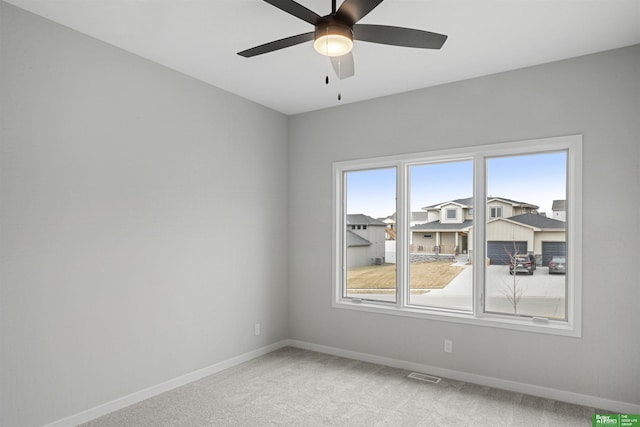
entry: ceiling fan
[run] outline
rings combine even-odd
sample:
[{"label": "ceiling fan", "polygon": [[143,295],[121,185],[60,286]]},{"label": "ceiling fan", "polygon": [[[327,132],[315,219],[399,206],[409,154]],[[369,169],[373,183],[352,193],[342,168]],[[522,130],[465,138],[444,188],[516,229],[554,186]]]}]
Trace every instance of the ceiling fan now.
[{"label": "ceiling fan", "polygon": [[398,46],[428,49],[440,49],[446,40],[448,36],[431,32],[408,28],[382,25],[356,24],[384,0],[345,0],[336,11],[336,0],[332,0],[332,11],[329,15],[321,16],[292,0],[263,0],[268,3],[290,14],[311,24],[315,27],[314,31],[296,35],[264,44],[239,52],[238,56],[251,57],[271,52],[313,40],[315,49],[321,54],[330,57],[333,68],[339,80],[353,76],[355,71],[353,57],[351,51],[354,39],[368,42]]}]

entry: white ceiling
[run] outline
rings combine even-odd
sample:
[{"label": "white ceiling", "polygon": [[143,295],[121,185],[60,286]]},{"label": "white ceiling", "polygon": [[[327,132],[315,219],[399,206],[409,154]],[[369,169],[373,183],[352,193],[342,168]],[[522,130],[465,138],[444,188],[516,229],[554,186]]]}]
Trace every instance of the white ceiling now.
[{"label": "white ceiling", "polygon": [[[106,42],[286,114],[294,114],[489,74],[640,43],[640,0],[385,0],[359,23],[402,26],[447,34],[449,38],[440,51],[395,47],[356,41],[353,48],[356,70],[355,77],[339,81],[333,76],[328,59],[316,53],[311,42],[252,58],[239,57],[236,52],[270,41],[313,30],[311,25],[260,0],[6,0],[15,5]],[[331,0],[298,0],[301,4],[321,15],[330,13]],[[327,72],[332,78],[329,86],[324,82]],[[336,98],[342,92],[342,102]]]}]

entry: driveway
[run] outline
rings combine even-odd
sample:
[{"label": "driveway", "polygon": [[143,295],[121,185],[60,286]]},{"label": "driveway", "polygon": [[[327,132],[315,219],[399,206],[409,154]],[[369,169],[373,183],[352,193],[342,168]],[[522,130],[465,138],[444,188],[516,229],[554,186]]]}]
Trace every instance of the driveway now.
[{"label": "driveway", "polygon": [[[509,274],[508,266],[501,266],[489,265],[486,270],[486,311],[502,313],[514,313],[513,303],[509,302],[508,296],[512,295],[514,283],[517,292],[522,294],[516,307],[518,314],[529,315],[552,318],[565,318],[565,275],[549,275],[547,267],[539,267],[535,270],[534,275],[518,274],[515,277]],[[423,305],[454,309],[471,310],[472,306],[471,296],[473,268],[468,266],[457,276],[443,289],[432,290],[427,294],[411,296],[410,304]]]},{"label": "driveway", "polygon": [[[515,277],[509,274],[508,266],[489,265],[486,269],[486,311],[509,314],[514,313],[514,307],[507,297],[512,294],[514,283],[517,292],[521,294],[516,307],[516,314],[560,319],[564,319],[566,310],[565,303],[566,275],[549,275],[547,267],[539,267],[535,270],[534,275],[518,274]],[[467,311],[472,311],[472,286],[473,270],[472,266],[465,266],[464,270],[457,275],[445,288],[432,290],[425,294],[410,296],[409,304]],[[375,295],[375,300],[388,301],[393,301],[394,295]],[[352,297],[371,298],[371,295],[356,295]]]}]

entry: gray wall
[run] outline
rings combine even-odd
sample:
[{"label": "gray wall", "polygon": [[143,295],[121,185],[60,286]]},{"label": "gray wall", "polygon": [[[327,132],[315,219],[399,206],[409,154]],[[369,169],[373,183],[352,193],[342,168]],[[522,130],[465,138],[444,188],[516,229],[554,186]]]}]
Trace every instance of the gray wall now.
[{"label": "gray wall", "polygon": [[[1,215],[0,254],[1,282],[0,295],[1,387],[0,425],[9,427],[42,425],[286,338],[288,334],[287,291],[287,117],[0,2],[2,52],[1,98],[2,137],[0,172]],[[262,335],[254,336],[254,322],[262,322]]]},{"label": "gray wall", "polygon": [[[640,46],[623,49],[312,113],[286,117],[0,2],[1,57],[0,246],[0,426],[30,426],[44,424],[288,337],[302,341],[639,404],[640,358],[637,273],[628,268],[636,264],[639,228]],[[331,309],[331,161],[575,133],[584,134],[584,269],[583,338],[577,339]],[[446,356],[441,350],[444,337],[455,340],[455,352]],[[247,249],[264,256],[251,258],[251,269],[244,255]],[[263,334],[253,337],[253,323],[262,322]],[[612,215],[628,211],[623,224]],[[325,138],[329,127],[336,137]]]},{"label": "gray wall", "polygon": [[[640,405],[640,352],[638,304],[640,289],[637,270],[640,215],[640,45],[345,106],[293,116],[290,123],[290,316],[290,335],[292,339],[460,371],[632,403]],[[336,309],[331,309],[331,163],[335,161],[580,133],[584,135],[583,284],[583,335],[580,339]],[[455,351],[451,355],[443,353],[443,338],[454,339]]]}]

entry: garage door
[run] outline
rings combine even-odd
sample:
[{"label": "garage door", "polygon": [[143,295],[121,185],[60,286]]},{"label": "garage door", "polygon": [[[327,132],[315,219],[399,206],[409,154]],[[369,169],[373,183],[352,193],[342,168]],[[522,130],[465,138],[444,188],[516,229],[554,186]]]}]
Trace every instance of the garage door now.
[{"label": "garage door", "polygon": [[519,241],[515,242],[511,241],[487,241],[487,257],[489,258],[492,265],[505,265],[509,264],[510,258],[510,254],[514,254],[514,244],[519,254],[527,254],[527,241]]},{"label": "garage door", "polygon": [[553,256],[566,256],[566,242],[542,242],[542,266],[548,266],[549,262]]}]

